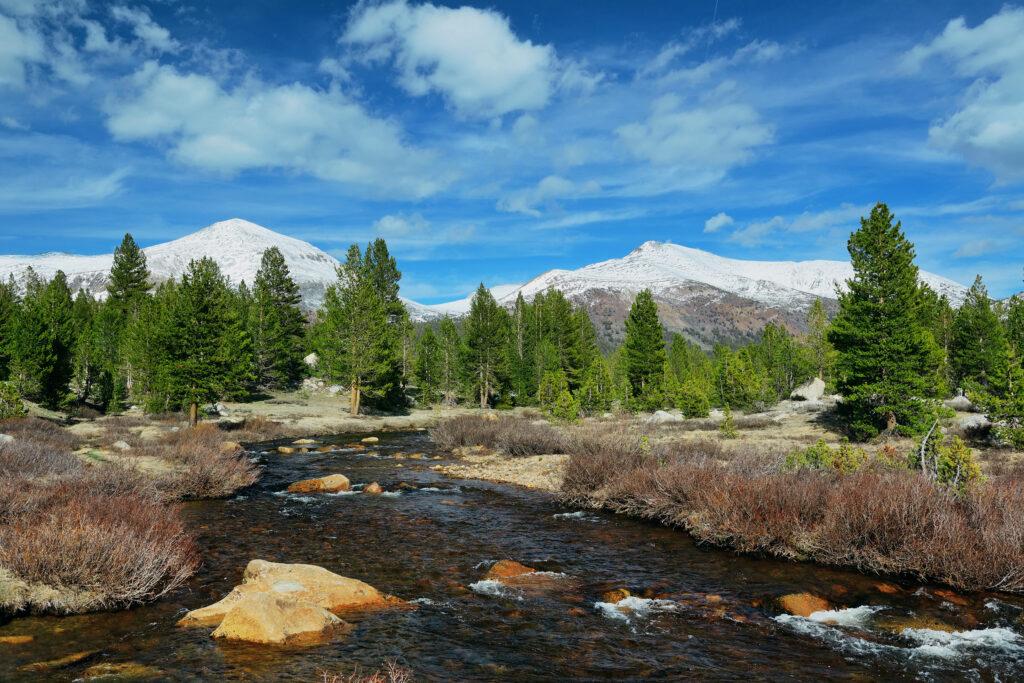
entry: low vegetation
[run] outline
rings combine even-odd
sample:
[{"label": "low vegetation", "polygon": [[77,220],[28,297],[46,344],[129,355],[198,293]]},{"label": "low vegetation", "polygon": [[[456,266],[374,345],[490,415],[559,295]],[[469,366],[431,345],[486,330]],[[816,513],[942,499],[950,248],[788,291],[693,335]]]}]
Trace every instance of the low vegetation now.
[{"label": "low vegetation", "polygon": [[413,679],[413,672],[409,669],[402,666],[393,660],[388,660],[380,669],[367,673],[358,670],[350,674],[333,674],[325,671],[321,673],[320,683],[410,683]]},{"label": "low vegetation", "polygon": [[24,419],[0,424],[3,432],[16,435],[13,441],[0,444],[0,614],[24,611],[69,613],[128,606],[154,599],[180,586],[197,568],[198,560],[193,544],[171,500],[149,478],[132,469],[113,466],[88,467],[70,452],[73,441],[66,432],[40,420]]}]

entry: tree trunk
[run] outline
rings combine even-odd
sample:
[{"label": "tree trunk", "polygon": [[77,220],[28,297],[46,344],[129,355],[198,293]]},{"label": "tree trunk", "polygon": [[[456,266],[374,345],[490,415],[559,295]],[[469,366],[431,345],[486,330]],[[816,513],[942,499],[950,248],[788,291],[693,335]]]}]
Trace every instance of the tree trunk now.
[{"label": "tree trunk", "polygon": [[191,402],[189,408],[189,423],[191,427],[195,427],[198,423],[198,406],[197,402]]},{"label": "tree trunk", "polygon": [[350,415],[355,416],[359,414],[361,398],[361,392],[358,381],[354,380],[351,385],[350,390]]}]

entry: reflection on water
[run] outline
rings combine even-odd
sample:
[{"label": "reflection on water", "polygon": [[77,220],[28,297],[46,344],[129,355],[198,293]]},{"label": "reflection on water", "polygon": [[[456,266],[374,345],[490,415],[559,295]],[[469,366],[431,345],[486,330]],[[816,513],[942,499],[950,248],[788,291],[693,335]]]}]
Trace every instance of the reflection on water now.
[{"label": "reflection on water", "polygon": [[[269,451],[259,456],[266,468],[261,483],[231,499],[187,504],[185,513],[198,538],[205,564],[187,588],[153,605],[122,612],[65,617],[27,617],[0,624],[0,635],[34,635],[29,645],[0,645],[0,680],[71,680],[99,662],[135,662],[161,670],[163,680],[319,680],[319,673],[373,669],[392,657],[414,670],[418,680],[714,679],[757,678],[958,679],[1007,680],[1024,675],[1024,642],[1020,634],[1021,600],[1004,596],[980,596],[959,607],[918,586],[883,593],[872,578],[803,565],[752,559],[695,547],[684,533],[605,514],[561,509],[547,496],[479,482],[453,482],[430,471],[431,461],[393,460],[389,452],[431,450],[424,433],[382,435],[381,443],[362,451],[281,455]],[[417,603],[417,610],[384,612],[363,617],[344,639],[310,649],[282,650],[213,642],[207,629],[177,629],[174,624],[184,611],[216,601],[238,583],[246,563],[252,558],[316,564]],[[281,494],[291,481],[341,472],[358,485],[377,481],[395,496]],[[552,574],[534,584],[510,587],[481,580],[489,564],[507,557]],[[773,598],[805,590],[828,598],[834,609],[803,618],[780,616]],[[18,672],[19,666],[89,652],[86,660],[47,674]],[[603,602],[603,592],[625,587],[634,595],[617,603]],[[346,444],[352,437],[328,440]]]}]

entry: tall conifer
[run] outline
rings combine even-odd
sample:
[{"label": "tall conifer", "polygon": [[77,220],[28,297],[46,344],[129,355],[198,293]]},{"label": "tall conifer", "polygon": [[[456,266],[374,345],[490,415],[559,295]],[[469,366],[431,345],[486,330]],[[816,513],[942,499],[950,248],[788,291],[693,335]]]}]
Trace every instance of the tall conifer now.
[{"label": "tall conifer", "polygon": [[666,358],[663,330],[658,315],[657,307],[650,290],[646,289],[638,294],[633,303],[625,323],[624,359],[626,375],[630,384],[632,397],[638,407],[649,410],[661,407],[664,400],[662,388]]}]

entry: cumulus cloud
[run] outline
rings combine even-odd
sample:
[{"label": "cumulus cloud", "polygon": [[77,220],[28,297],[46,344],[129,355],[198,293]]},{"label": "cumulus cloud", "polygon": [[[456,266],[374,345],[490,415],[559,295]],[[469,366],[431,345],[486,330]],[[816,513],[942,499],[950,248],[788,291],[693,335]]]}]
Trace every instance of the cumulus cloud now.
[{"label": "cumulus cloud", "polygon": [[129,25],[132,29],[134,35],[145,47],[154,52],[175,52],[180,49],[180,44],[171,35],[169,31],[155,22],[146,10],[117,5],[111,8],[111,16],[116,20]]},{"label": "cumulus cloud", "polygon": [[180,72],[174,67],[148,62],[130,78],[130,96],[107,104],[107,127],[116,139],[124,141],[150,140],[169,143],[171,157],[187,165],[228,174],[254,168],[276,168],[305,172],[322,179],[360,186],[382,194],[410,197],[427,197],[448,184],[453,178],[433,168],[434,154],[405,144],[395,123],[375,118],[336,88],[321,91],[301,84],[271,85],[252,78],[229,91],[207,75]]},{"label": "cumulus cloud", "polygon": [[518,213],[535,217],[541,216],[542,212],[539,207],[545,206],[554,208],[556,200],[572,198],[595,194],[600,191],[600,185],[595,181],[576,182],[557,175],[549,175],[541,180],[535,186],[515,192],[497,202],[497,209],[505,212]]},{"label": "cumulus cloud", "polygon": [[1002,248],[1009,246],[1002,241],[990,239],[978,239],[963,243],[953,255],[958,258],[973,258],[993,253]]},{"label": "cumulus cloud", "polygon": [[1024,9],[1006,6],[999,12],[971,29],[962,17],[949,22],[941,34],[928,43],[917,45],[904,56],[903,67],[912,74],[923,68],[930,59],[942,59],[951,64],[958,75],[975,79],[964,94],[960,108],[948,117],[933,124],[929,131],[929,141],[938,148],[958,154],[971,163],[989,169],[1001,180],[1016,180],[1024,178],[1024,39]]},{"label": "cumulus cloud", "polygon": [[737,230],[730,234],[728,241],[737,243],[743,246],[751,247],[760,245],[765,243],[772,234],[779,230],[784,228],[786,224],[785,220],[780,216],[776,216],[767,220],[753,222],[742,228]]},{"label": "cumulus cloud", "polygon": [[490,118],[515,111],[533,110],[545,107],[557,86],[585,91],[594,87],[600,79],[573,62],[561,62],[551,46],[535,44],[517,37],[505,16],[495,11],[470,7],[450,8],[431,4],[411,5],[402,0],[379,4],[365,4],[358,7],[350,19],[341,41],[361,51],[359,57],[369,62],[391,60],[399,74],[399,84],[412,95],[421,96],[433,92],[440,93],[461,116]]},{"label": "cumulus cloud", "polygon": [[723,228],[731,225],[734,223],[734,219],[724,212],[720,212],[705,221],[703,232],[708,233],[713,233],[717,232]]},{"label": "cumulus cloud", "polygon": [[406,237],[417,234],[423,234],[431,225],[419,213],[408,215],[400,214],[383,216],[374,223],[375,232],[385,238]]},{"label": "cumulus cloud", "polygon": [[773,127],[761,121],[757,112],[747,104],[735,102],[711,102],[687,106],[679,96],[671,94],[659,97],[653,102],[651,116],[645,121],[628,124],[617,129],[619,139],[633,155],[672,172],[683,186],[696,187],[718,181],[733,167],[750,162],[757,148],[772,142],[774,135]]},{"label": "cumulus cloud", "polygon": [[871,207],[844,203],[836,208],[813,212],[805,211],[792,217],[775,216],[766,220],[752,222],[730,234],[727,240],[746,246],[756,246],[768,242],[771,237],[779,233],[801,233],[825,231],[839,228],[853,232],[858,226],[860,217],[867,215]]}]

